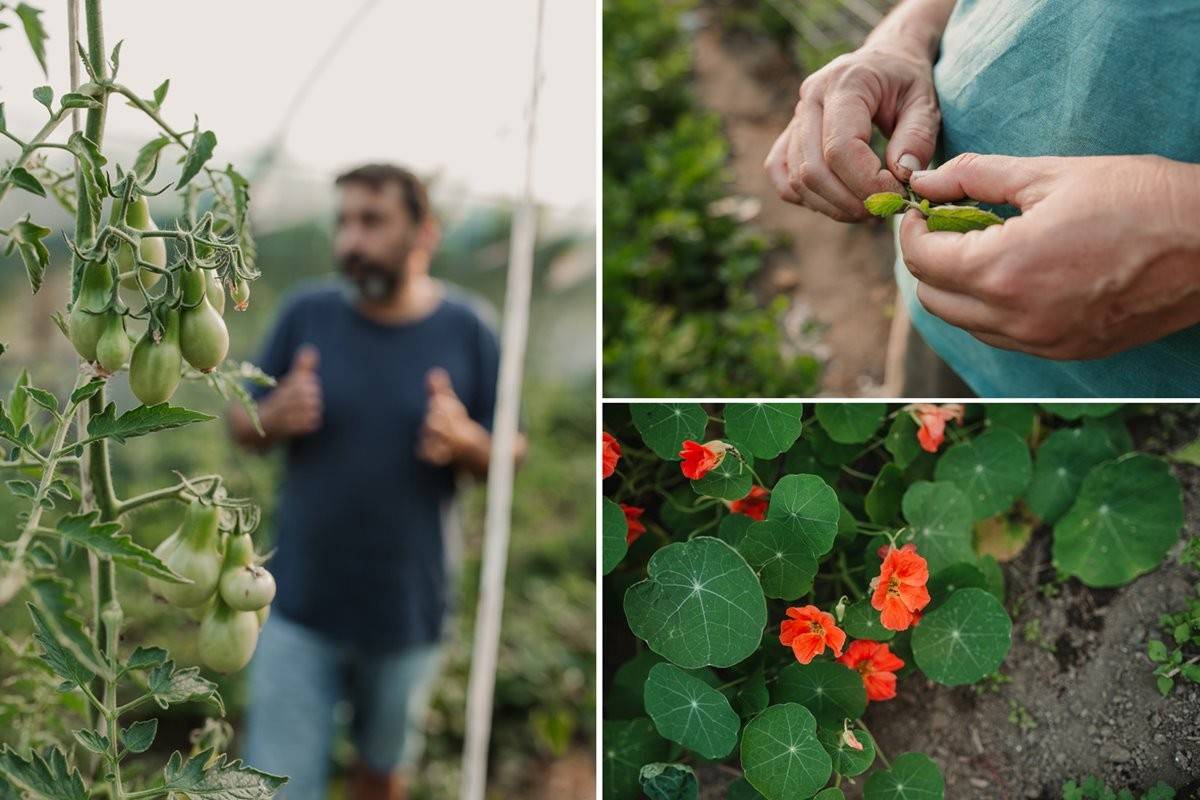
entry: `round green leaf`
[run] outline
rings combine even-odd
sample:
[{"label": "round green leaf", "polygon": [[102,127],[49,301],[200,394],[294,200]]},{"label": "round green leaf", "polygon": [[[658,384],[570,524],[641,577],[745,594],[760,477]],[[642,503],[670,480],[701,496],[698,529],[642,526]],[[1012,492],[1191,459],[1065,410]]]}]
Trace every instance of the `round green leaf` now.
[{"label": "round green leaf", "polygon": [[1022,438],[1006,428],[994,428],[974,439],[953,445],[939,459],[935,469],[935,480],[952,482],[965,493],[972,503],[975,519],[982,519],[1007,510],[1023,493],[1031,478],[1032,467],[1028,447]]},{"label": "round green leaf", "polygon": [[989,426],[1006,428],[1025,438],[1032,434],[1037,413],[1034,405],[1019,403],[990,403],[985,406],[987,421]]},{"label": "round green leaf", "polygon": [[694,490],[698,495],[733,501],[745,497],[749,492],[753,483],[753,478],[750,468],[740,459],[729,452],[720,463],[700,479],[690,481]]},{"label": "round green leaf", "polygon": [[610,683],[606,684],[604,700],[605,719],[629,719],[646,716],[643,702],[644,686],[651,668],[656,664],[662,662],[662,657],[648,650],[641,650],[637,655],[620,665],[616,670]]},{"label": "round green leaf", "polygon": [[[789,450],[784,459],[783,474],[815,474],[825,479],[827,483],[833,484],[838,479],[840,472],[836,464],[830,465],[821,460],[814,449],[814,444],[803,437]],[[816,427],[810,427],[808,431],[821,431]]]},{"label": "round green leaf", "polygon": [[901,498],[905,491],[903,471],[894,464],[888,463],[881,468],[864,500],[864,508],[869,519],[878,524],[891,524],[900,512]]},{"label": "round green leaf", "polygon": [[718,527],[717,536],[735,549],[739,546],[754,521],[751,517],[738,513],[732,513],[723,517]]},{"label": "round green leaf", "polygon": [[864,800],[944,800],[944,781],[937,765],[927,756],[921,753],[906,753],[894,758],[891,768],[873,773],[867,780],[863,794]]},{"label": "round green leaf", "polygon": [[906,468],[920,456],[923,451],[917,438],[918,426],[909,413],[899,413],[895,418],[884,441],[885,449],[892,454],[895,464],[902,469]]},{"label": "round green leaf", "polygon": [[972,534],[974,514],[970,500],[955,484],[948,482],[931,482],[919,481],[909,487],[902,500],[903,515],[909,526],[901,541],[914,543],[919,554],[926,559],[931,573],[955,563],[974,560],[975,556],[972,546]]},{"label": "round green leaf", "polygon": [[726,757],[735,747],[741,719],[733,710],[725,696],[699,679],[668,663],[659,663],[652,668],[645,684],[644,697],[645,707],[661,736],[694,751],[707,760]]},{"label": "round green leaf", "polygon": [[602,551],[603,573],[608,574],[617,566],[624,557],[627,551],[627,537],[628,529],[627,518],[619,505],[608,498],[604,498],[602,516]]},{"label": "round green leaf", "polygon": [[771,492],[767,515],[767,519],[782,523],[806,542],[814,556],[819,557],[830,551],[837,533],[840,515],[840,507],[836,493],[824,480],[815,475],[786,475],[779,481]]},{"label": "round green leaf", "polygon": [[1083,418],[1096,418],[1108,416],[1120,408],[1123,403],[1041,403],[1041,407],[1049,413],[1069,421],[1073,421]]},{"label": "round green leaf", "polygon": [[692,767],[682,764],[652,763],[642,767],[639,777],[643,792],[649,800],[699,800],[699,782]]},{"label": "round green leaf", "polygon": [[879,642],[886,642],[893,638],[896,632],[883,627],[880,621],[880,612],[873,608],[869,598],[863,598],[847,607],[842,624],[844,630],[851,639],[864,639]]},{"label": "round green leaf", "polygon": [[983,572],[979,567],[972,563],[961,562],[944,568],[932,574],[927,587],[931,597],[931,604],[926,610],[931,611],[959,590],[965,588],[974,588],[989,589],[988,581]]},{"label": "round green leaf", "polygon": [[726,405],[724,412],[724,418],[726,435],[743,452],[761,459],[771,459],[788,450],[799,438],[802,428],[803,405],[799,403],[739,403]]},{"label": "round green leaf", "polygon": [[912,633],[912,649],[917,666],[932,680],[947,685],[957,685],[973,683],[994,672],[1003,661],[1010,647],[1012,623],[1000,602],[990,592],[980,588],[964,588],[955,592],[937,608],[924,615]]},{"label": "round green leaf", "polygon": [[866,711],[867,701],[863,679],[857,672],[835,661],[814,661],[806,665],[794,662],[783,668],[779,673],[773,696],[776,702],[800,703],[811,712],[822,727],[841,727],[844,718],[856,719]]},{"label": "round green leaf", "polygon": [[1085,478],[1073,506],[1054,528],[1052,560],[1056,567],[1093,587],[1110,587],[1122,585],[1158,566],[1178,537],[1183,524],[1183,508],[1179,484],[1164,460],[1141,454],[1132,454],[1096,466]]},{"label": "round green leaf", "polygon": [[679,666],[686,668],[709,666],[727,667],[740,662],[758,649],[766,623],[766,604],[758,578],[740,554],[721,540],[710,537],[698,537],[690,541],[674,543],[658,550],[648,563],[648,577],[628,589],[624,597],[624,608],[631,630],[653,650]]},{"label": "round green leaf", "polygon": [[880,403],[820,403],[815,406],[816,417],[833,441],[842,444],[854,444],[866,442],[878,429],[887,413],[886,404]]},{"label": "round green leaf", "polygon": [[708,421],[708,415],[698,403],[635,403],[630,405],[630,411],[634,424],[646,445],[664,460],[681,461],[679,453],[685,440],[702,440]]},{"label": "round green leaf", "polygon": [[752,523],[738,545],[738,550],[758,575],[763,592],[766,597],[790,600],[797,598],[811,590],[818,567],[807,541],[799,536],[790,528],[773,519]]},{"label": "round green leaf", "polygon": [[1118,453],[1109,438],[1096,428],[1078,427],[1056,431],[1047,438],[1038,450],[1032,480],[1026,494],[1026,503],[1037,516],[1047,523],[1054,523],[1069,509],[1087,473],[1099,463],[1116,457]]},{"label": "round green leaf", "polygon": [[831,757],[834,771],[846,777],[852,777],[863,773],[874,763],[876,756],[874,741],[866,731],[851,725],[856,738],[863,747],[861,751],[849,747],[842,739],[842,727],[818,730],[818,739]]},{"label": "round green leaf", "polygon": [[627,721],[605,721],[603,725],[603,800],[637,800],[641,795],[639,777],[641,766],[667,758],[670,748],[669,743],[658,735],[651,720],[646,717]]},{"label": "round green leaf", "polygon": [[746,780],[768,800],[792,800],[812,797],[828,780],[832,772],[832,761],[816,737],[816,720],[806,708],[797,704],[787,703],[769,707],[746,725],[742,736],[741,758]]}]

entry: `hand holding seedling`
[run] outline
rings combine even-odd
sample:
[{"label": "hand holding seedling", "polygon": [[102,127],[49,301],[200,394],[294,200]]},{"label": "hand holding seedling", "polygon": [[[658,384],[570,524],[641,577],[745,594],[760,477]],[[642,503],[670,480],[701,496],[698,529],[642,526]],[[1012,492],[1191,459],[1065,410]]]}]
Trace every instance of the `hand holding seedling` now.
[{"label": "hand holding seedling", "polygon": [[964,233],[933,230],[921,214],[909,209],[901,225],[900,240],[906,265],[919,282],[917,297],[929,312],[994,346],[1054,359],[1101,358],[1157,339],[1200,322],[1200,230],[1195,211],[1200,205],[1200,166],[1149,156],[1065,158],[1025,158],[963,154],[935,170],[913,174],[910,188],[932,203],[954,202],[966,196],[992,204],[1011,204],[1023,212],[1004,223]]}]

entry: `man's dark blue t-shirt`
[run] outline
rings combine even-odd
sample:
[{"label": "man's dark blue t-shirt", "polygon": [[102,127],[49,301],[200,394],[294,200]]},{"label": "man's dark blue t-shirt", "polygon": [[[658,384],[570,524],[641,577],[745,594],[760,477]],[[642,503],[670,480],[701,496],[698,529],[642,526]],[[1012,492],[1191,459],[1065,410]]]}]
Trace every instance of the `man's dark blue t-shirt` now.
[{"label": "man's dark blue t-shirt", "polygon": [[[452,504],[456,480],[455,469],[432,466],[415,456],[428,399],[425,376],[432,368],[444,368],[472,419],[491,429],[499,355],[496,337],[468,298],[449,292],[433,312],[421,320],[394,325],[374,323],[356,310],[337,284],[324,284],[297,292],[288,299],[257,363],[266,373],[278,378],[286,374],[300,345],[312,344],[320,351],[318,373],[323,395],[323,421],[318,431],[286,442],[286,470],[275,519],[277,554],[269,565],[277,580],[276,612],[333,638],[375,650],[393,650],[438,640],[448,603],[444,520]],[[258,388],[259,398],[270,390]]]}]

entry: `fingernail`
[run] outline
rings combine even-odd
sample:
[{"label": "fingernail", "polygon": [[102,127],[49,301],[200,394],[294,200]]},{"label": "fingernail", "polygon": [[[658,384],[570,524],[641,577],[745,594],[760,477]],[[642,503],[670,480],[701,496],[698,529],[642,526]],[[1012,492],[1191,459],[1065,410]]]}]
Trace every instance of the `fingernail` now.
[{"label": "fingernail", "polygon": [[922,165],[918,158],[914,155],[910,153],[905,153],[898,159],[898,165],[912,172],[920,171]]},{"label": "fingernail", "polygon": [[922,179],[932,173],[930,170],[917,170],[912,172],[910,176],[910,180],[915,180]]}]

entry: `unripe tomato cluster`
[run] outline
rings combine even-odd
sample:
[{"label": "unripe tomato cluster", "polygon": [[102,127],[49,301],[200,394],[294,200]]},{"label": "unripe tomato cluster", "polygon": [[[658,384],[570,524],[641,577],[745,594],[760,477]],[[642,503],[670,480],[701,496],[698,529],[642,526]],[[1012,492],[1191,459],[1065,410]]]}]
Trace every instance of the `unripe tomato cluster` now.
[{"label": "unripe tomato cluster", "polygon": [[239,671],[248,664],[254,652],[260,630],[269,613],[269,606],[275,595],[275,581],[266,569],[257,564],[250,535],[237,529],[228,535],[220,530],[220,509],[208,500],[197,499],[191,502],[179,527],[155,549],[155,555],[175,573],[188,579],[190,583],[175,583],[150,579],[151,590],[174,606],[187,610],[200,621],[199,646],[201,661],[209,668],[224,673]]},{"label": "unripe tomato cluster", "polygon": [[[210,372],[223,362],[229,350],[229,334],[222,315],[227,302],[209,246],[195,242],[197,263],[182,262],[170,267],[178,291],[159,293],[144,310],[153,310],[159,325],[149,324],[135,344],[131,344],[125,321],[134,318],[115,290],[116,277],[132,298],[144,299],[164,275],[136,261],[131,243],[122,240],[109,261],[91,261],[84,266],[80,288],[67,320],[68,336],[79,355],[107,376],[129,366],[130,386],[135,397],[147,406],[169,401],[179,384],[185,363],[201,372]],[[145,196],[139,196],[127,203],[123,222],[126,227],[141,232],[157,231]],[[163,237],[145,237],[140,240],[138,255],[142,262],[167,270],[167,251]],[[237,310],[245,310],[249,299],[249,283],[237,273],[227,280]]]}]

